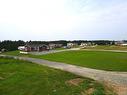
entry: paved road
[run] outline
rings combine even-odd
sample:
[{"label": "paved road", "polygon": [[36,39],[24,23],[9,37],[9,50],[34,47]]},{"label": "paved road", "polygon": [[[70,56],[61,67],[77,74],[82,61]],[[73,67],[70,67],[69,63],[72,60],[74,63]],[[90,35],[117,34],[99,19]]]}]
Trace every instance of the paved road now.
[{"label": "paved road", "polygon": [[[58,62],[53,62],[41,59],[31,58],[23,57],[9,56],[7,57],[11,57],[17,59],[24,60],[36,63],[42,65],[43,65],[54,68],[64,70],[62,71],[67,71],[72,73],[78,75],[85,77],[91,78],[100,82],[106,83],[110,85],[108,86],[111,86],[116,90],[119,95],[127,95],[127,72],[114,72],[99,70],[87,68],[78,66],[72,65],[67,64]],[[5,55],[0,55],[1,56],[7,56]]]}]

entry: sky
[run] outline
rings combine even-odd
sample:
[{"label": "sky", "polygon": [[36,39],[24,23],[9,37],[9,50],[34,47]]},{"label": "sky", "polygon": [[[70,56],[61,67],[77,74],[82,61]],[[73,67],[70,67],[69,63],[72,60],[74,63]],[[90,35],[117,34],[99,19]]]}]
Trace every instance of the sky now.
[{"label": "sky", "polygon": [[0,0],[0,40],[47,40],[45,41],[54,40],[126,40],[127,38],[127,0]]}]

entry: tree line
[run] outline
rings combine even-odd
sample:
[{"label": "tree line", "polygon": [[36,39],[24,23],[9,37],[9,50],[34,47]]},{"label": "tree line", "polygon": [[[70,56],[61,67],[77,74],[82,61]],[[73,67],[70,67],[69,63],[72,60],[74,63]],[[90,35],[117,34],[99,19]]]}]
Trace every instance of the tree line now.
[{"label": "tree line", "polygon": [[0,50],[3,49],[5,49],[9,51],[17,50],[19,46],[22,46],[29,43],[36,44],[47,44],[47,45],[51,43],[58,44],[62,44],[64,46],[68,45],[66,44],[69,43],[77,43],[79,45],[82,43],[90,43],[100,45],[114,45],[115,43],[115,41],[105,40],[94,40],[90,41],[84,40],[80,40],[68,41],[64,40],[54,41],[24,41],[20,40],[18,41],[4,40],[5,41],[0,41]]},{"label": "tree line", "polygon": [[10,51],[17,50],[18,46],[26,45],[25,44],[25,42],[20,40],[18,41],[4,40],[6,41],[0,41],[0,50],[5,49],[8,51]]}]

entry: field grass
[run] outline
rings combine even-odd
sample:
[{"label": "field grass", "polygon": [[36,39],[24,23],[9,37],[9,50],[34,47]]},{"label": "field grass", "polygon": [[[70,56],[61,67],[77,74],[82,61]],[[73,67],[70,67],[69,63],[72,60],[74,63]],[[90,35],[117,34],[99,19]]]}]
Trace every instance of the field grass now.
[{"label": "field grass", "polygon": [[35,57],[40,58],[53,61],[62,62],[66,63],[71,64],[77,65],[90,68],[105,70],[114,71],[127,71],[127,53],[118,53],[114,52],[98,51],[85,51],[79,50],[81,51],[71,51],[63,52],[52,54],[37,56]]},{"label": "field grass", "polygon": [[1,53],[4,54],[8,55],[21,56],[28,56],[30,54],[20,54],[20,51],[18,50],[14,51],[12,51]]},{"label": "field grass", "polygon": [[[90,89],[93,89],[91,95],[115,95],[109,90],[107,91],[103,85],[98,83],[95,81],[87,78],[83,78],[72,74],[67,72],[65,72],[58,70],[53,69],[35,64],[29,62],[16,60],[12,59],[2,58],[0,58],[0,95],[88,95],[82,93],[90,93]],[[74,85],[68,82],[68,81],[78,78],[79,78],[83,80],[82,82],[77,85]]]},{"label": "field grass", "polygon": [[109,45],[97,45],[99,46],[91,47],[86,47],[83,49],[96,49],[109,50],[122,50],[125,51],[123,50],[127,51],[127,46],[121,46]]}]

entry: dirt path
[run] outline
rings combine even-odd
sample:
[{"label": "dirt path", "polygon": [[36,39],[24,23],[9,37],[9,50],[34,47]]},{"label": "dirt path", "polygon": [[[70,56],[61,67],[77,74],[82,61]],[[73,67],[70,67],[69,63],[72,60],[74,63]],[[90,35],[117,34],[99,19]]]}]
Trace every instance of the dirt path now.
[{"label": "dirt path", "polygon": [[[43,65],[54,68],[64,70],[62,71],[67,71],[72,73],[78,75],[85,77],[91,78],[100,82],[102,82],[106,84],[108,86],[113,88],[115,92],[116,91],[118,94],[119,95],[127,95],[127,72],[114,72],[99,70],[87,68],[78,66],[72,65],[67,64],[58,62],[53,62],[41,59],[31,58],[23,57],[9,56],[7,57],[11,57],[17,59],[24,60],[36,63],[42,65]],[[6,56],[4,55],[0,55],[1,56]]]}]

